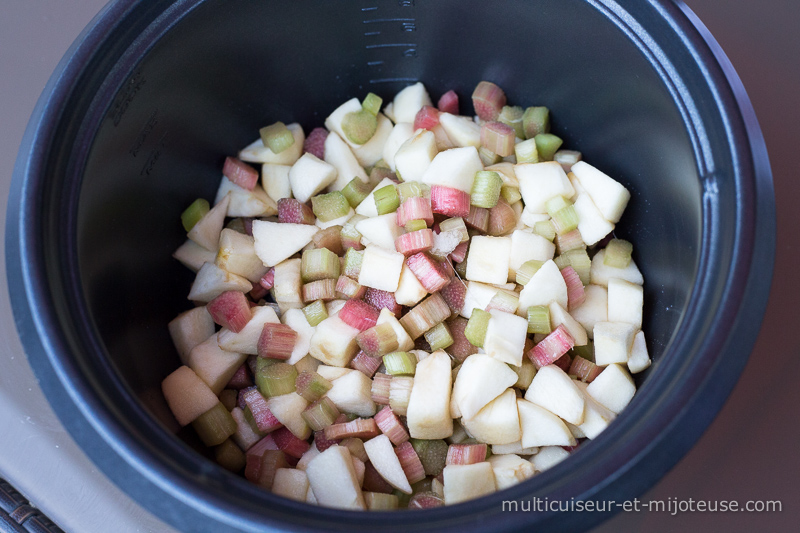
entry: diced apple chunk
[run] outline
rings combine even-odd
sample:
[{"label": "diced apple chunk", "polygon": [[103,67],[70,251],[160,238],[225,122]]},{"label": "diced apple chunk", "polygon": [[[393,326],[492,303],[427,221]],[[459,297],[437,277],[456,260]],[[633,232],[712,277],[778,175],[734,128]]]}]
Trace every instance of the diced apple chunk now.
[{"label": "diced apple chunk", "polygon": [[512,237],[496,237],[476,235],[472,239],[469,248],[467,263],[466,276],[468,280],[494,284],[503,284],[507,282],[512,245]]},{"label": "diced apple chunk", "polygon": [[325,394],[337,407],[340,411],[350,413],[356,414],[363,417],[368,417],[373,416],[376,412],[376,406],[371,397],[371,380],[363,373],[359,371],[351,371],[332,381],[333,387]]},{"label": "diced apple chunk", "polygon": [[331,366],[346,367],[359,349],[355,339],[360,330],[347,324],[337,316],[330,316],[318,324],[310,342],[309,354],[316,359]]},{"label": "diced apple chunk", "polygon": [[215,298],[220,294],[227,291],[234,291],[249,292],[252,288],[252,284],[245,278],[228,272],[211,263],[205,263],[198,271],[189,293],[188,299],[197,302],[209,302]]},{"label": "diced apple chunk", "polygon": [[298,501],[306,501],[309,484],[308,478],[305,471],[292,468],[280,468],[276,470],[272,488],[274,494]]},{"label": "diced apple chunk", "polygon": [[531,477],[535,474],[535,468],[532,463],[514,454],[507,454],[503,455],[493,455],[487,460],[492,467],[498,491],[515,485]]},{"label": "diced apple chunk", "polygon": [[442,439],[450,436],[453,431],[453,425],[450,413],[450,401],[452,377],[450,358],[444,351],[439,350],[417,363],[414,381],[407,408],[407,425],[412,438],[429,439]]},{"label": "diced apple chunk", "polygon": [[514,170],[520,185],[520,192],[525,205],[525,209],[532,213],[547,213],[545,203],[554,197],[562,196],[568,199],[574,195],[575,191],[560,163],[550,161],[540,163],[525,163],[515,165]]},{"label": "diced apple chunk", "polygon": [[414,134],[413,124],[408,122],[400,122],[394,126],[385,143],[382,153],[384,161],[387,163],[392,171],[396,171],[395,160],[395,156],[400,147]]},{"label": "diced apple chunk", "polygon": [[282,322],[292,328],[297,334],[294,348],[290,357],[286,362],[289,364],[294,364],[305,356],[309,351],[311,339],[316,328],[310,325],[302,310],[298,309],[288,309],[282,314]]},{"label": "diced apple chunk", "polygon": [[451,113],[441,113],[439,118],[441,126],[450,141],[458,147],[472,147],[479,148],[481,144],[480,137],[480,126],[468,117],[449,114]]},{"label": "diced apple chunk", "polygon": [[586,286],[584,290],[585,298],[584,302],[571,312],[572,317],[582,325],[586,331],[589,338],[593,338],[593,332],[596,322],[608,322],[608,293],[606,288],[598,285],[591,284]]},{"label": "diced apple chunk", "polygon": [[252,308],[252,315],[250,320],[240,332],[236,333],[224,328],[220,330],[217,336],[217,341],[221,349],[229,351],[252,355],[258,355],[257,344],[265,323],[278,323],[280,322],[274,309],[269,306],[257,306]]},{"label": "diced apple chunk", "polygon": [[246,278],[252,283],[257,283],[268,269],[256,254],[254,246],[254,238],[245,234],[227,228],[222,230],[219,241],[219,250],[215,259],[215,264],[226,271]]},{"label": "diced apple chunk", "polygon": [[209,250],[191,240],[187,240],[173,252],[173,257],[195,273],[201,268],[204,263],[209,262],[215,262],[216,252]]},{"label": "diced apple chunk", "polygon": [[553,259],[555,252],[555,246],[552,242],[537,234],[522,230],[516,230],[511,235],[511,247],[509,267],[510,280],[515,280],[516,271],[526,262],[530,260],[545,261]]},{"label": "diced apple chunk", "polygon": [[641,285],[636,284],[616,278],[608,280],[608,322],[621,322],[630,324],[640,330],[642,326],[643,304],[643,289]]},{"label": "diced apple chunk", "polygon": [[415,344],[405,329],[396,317],[392,311],[387,308],[382,308],[379,317],[377,320],[376,325],[387,323],[391,325],[395,333],[397,339],[398,345],[397,351],[408,351],[413,350]]},{"label": "diced apple chunk", "polygon": [[569,456],[569,453],[560,446],[548,446],[540,449],[538,453],[531,458],[531,462],[532,462],[537,471],[541,472],[551,468],[565,459]]},{"label": "diced apple chunk", "polygon": [[374,245],[369,245],[365,249],[358,281],[360,285],[389,292],[395,292],[398,288],[400,276],[405,260],[403,254]]},{"label": "diced apple chunk", "polygon": [[500,445],[492,445],[492,453],[498,455],[510,454],[525,455],[532,455],[538,453],[538,447],[527,448],[523,448],[520,441],[518,441],[513,443]]},{"label": "diced apple chunk", "polygon": [[578,193],[574,199],[573,207],[578,217],[578,230],[582,239],[587,245],[591,246],[597,243],[614,230],[615,225],[604,218],[592,201],[589,195],[585,193]]},{"label": "diced apple chunk", "polygon": [[520,398],[517,402],[522,432],[521,443],[523,447],[560,446],[574,446],[577,442],[569,429],[559,417],[542,407]]},{"label": "diced apple chunk", "polygon": [[176,318],[169,322],[168,327],[170,334],[179,356],[183,364],[186,364],[186,358],[191,350],[196,346],[215,333],[215,324],[205,306],[199,306],[181,313]]},{"label": "diced apple chunk", "polygon": [[343,446],[333,445],[309,461],[306,469],[311,491],[318,504],[328,507],[365,510],[366,506],[361,489],[357,479],[349,449]]},{"label": "diced apple chunk", "polygon": [[295,392],[272,397],[267,400],[267,406],[274,416],[279,421],[290,430],[293,435],[302,440],[307,439],[311,434],[311,429],[301,415],[308,405],[309,402]]},{"label": "diced apple chunk", "polygon": [[404,88],[396,94],[392,102],[392,110],[395,122],[408,122],[413,123],[416,115],[423,106],[432,104],[430,97],[425,87],[420,81]]},{"label": "diced apple chunk", "polygon": [[282,165],[266,163],[262,165],[261,181],[262,187],[270,198],[276,202],[281,199],[292,197],[291,187],[289,179],[289,175],[290,165]]},{"label": "diced apple chunk", "polygon": [[595,364],[602,366],[617,363],[625,364],[628,360],[636,331],[635,327],[629,324],[618,322],[597,322],[594,327]]},{"label": "diced apple chunk", "polygon": [[306,203],[309,199],[333,183],[337,177],[337,171],[334,166],[318,158],[310,153],[306,153],[299,158],[289,171],[289,178],[293,195],[296,199],[302,203]]},{"label": "diced apple chunk", "polygon": [[397,289],[395,293],[396,302],[401,305],[408,306],[413,306],[420,302],[428,293],[405,263],[401,271]]},{"label": "diced apple chunk", "polygon": [[568,422],[577,425],[583,423],[585,402],[581,392],[565,372],[557,366],[553,364],[540,368],[537,372],[525,394],[525,399],[548,410]]},{"label": "diced apple chunk", "polygon": [[518,376],[508,365],[485,354],[474,354],[467,357],[463,363],[454,384],[452,392],[453,400],[462,416],[472,418],[486,405],[516,383]]},{"label": "diced apple chunk", "polygon": [[432,185],[438,185],[457,189],[470,194],[475,175],[479,171],[484,169],[476,148],[472,146],[467,147],[454,148],[437,154],[422,176],[419,181]]},{"label": "diced apple chunk", "polygon": [[293,165],[302,154],[305,136],[301,126],[297,123],[287,124],[287,128],[292,134],[294,141],[290,146],[277,154],[263,144],[263,140],[259,138],[239,152],[239,159],[249,162],[258,163],[265,163],[285,165]]},{"label": "diced apple chunk", "polygon": [[629,358],[627,362],[628,368],[631,373],[637,373],[642,371],[649,367],[651,363],[647,348],[643,330],[636,333]]},{"label": "diced apple chunk", "polygon": [[162,391],[169,407],[179,424],[185,426],[193,421],[198,417],[217,405],[219,401],[217,397],[204,381],[188,366],[181,366],[165,378],[162,383]]},{"label": "diced apple chunk", "polygon": [[395,242],[398,237],[403,234],[402,228],[397,225],[397,219],[395,211],[383,215],[366,218],[356,223],[355,228],[360,234],[372,244],[379,246],[387,250],[395,251]]},{"label": "diced apple chunk", "polygon": [[575,346],[585,346],[588,342],[588,334],[582,325],[574,319],[572,315],[557,302],[551,302],[549,306],[551,323],[551,327],[554,329],[561,325],[566,329],[575,342]]},{"label": "diced apple chunk", "polygon": [[519,296],[518,312],[523,313],[527,313],[527,309],[531,306],[548,305],[552,302],[557,302],[561,307],[566,308],[568,304],[568,297],[567,286],[561,273],[554,261],[548,260],[542,266],[522,289]]},{"label": "diced apple chunk", "polygon": [[187,358],[187,364],[211,389],[216,396],[222,391],[238,369],[244,362],[248,355],[222,350],[218,345],[216,335],[212,334],[208,339],[194,347],[190,352]]},{"label": "diced apple chunk", "polygon": [[276,302],[280,307],[282,311],[291,308],[299,308],[303,306],[302,289],[301,264],[301,259],[296,258],[286,260],[279,263],[274,267],[274,285],[272,290],[272,294]]},{"label": "diced apple chunk", "polygon": [[581,185],[585,189],[595,205],[606,220],[613,223],[618,222],[630,198],[630,193],[624,186],[601,171],[584,161],[580,161],[571,166],[571,171],[577,178]]},{"label": "diced apple chunk", "polygon": [[636,388],[632,378],[626,369],[622,366],[618,364],[610,364],[587,386],[586,392],[594,398],[597,402],[618,414],[628,405],[634,395]]},{"label": "diced apple chunk", "polygon": [[492,465],[485,461],[468,465],[449,465],[444,468],[443,472],[445,504],[450,505],[466,501],[490,494],[497,490],[495,478]]},{"label": "diced apple chunk", "polygon": [[487,328],[483,347],[487,355],[499,361],[521,367],[527,334],[528,320],[519,316],[492,308]]},{"label": "diced apple chunk", "polygon": [[462,417],[461,422],[467,432],[479,441],[491,444],[508,444],[521,440],[521,435],[520,421],[517,406],[517,399],[514,390],[509,388],[482,408],[477,414],[470,418]]},{"label": "diced apple chunk", "polygon": [[355,209],[356,214],[366,217],[377,217],[378,215],[377,207],[375,201],[374,192],[388,185],[394,185],[393,181],[387,177],[383,179]]},{"label": "diced apple chunk", "polygon": [[594,439],[616,418],[616,414],[612,411],[595,400],[587,391],[588,384],[576,380],[576,384],[584,394],[584,398],[586,402],[584,422],[578,427],[587,438]]},{"label": "diced apple chunk", "polygon": [[[343,103],[338,107],[326,118],[324,123],[326,128],[331,132],[337,133],[343,140],[347,140],[347,137],[342,128],[342,123],[344,118],[348,113],[361,111],[362,107],[361,102],[356,98],[351,98]],[[347,142],[352,146],[354,143]]]},{"label": "diced apple chunk", "polygon": [[361,145],[351,145],[355,156],[362,167],[372,167],[382,158],[385,144],[393,130],[393,123],[382,113],[377,113],[377,127],[375,132],[371,138],[365,143]]},{"label": "diced apple chunk", "polygon": [[316,226],[304,224],[281,223],[262,220],[254,220],[252,226],[255,252],[266,267],[274,266],[295,254],[308,244],[319,230]]},{"label": "diced apple chunk", "polygon": [[467,281],[466,285],[467,289],[464,298],[464,305],[460,313],[464,318],[470,318],[472,311],[476,308],[484,310],[493,298],[499,291],[498,287],[474,281]]},{"label": "diced apple chunk", "polygon": [[590,273],[591,283],[607,287],[610,279],[616,278],[631,282],[642,286],[644,279],[633,259],[626,268],[618,268],[604,264],[605,250],[599,250],[592,259]]},{"label": "diced apple chunk", "polygon": [[226,195],[231,199],[227,211],[227,217],[248,217],[271,216],[277,214],[277,203],[271,198],[270,198],[260,185],[257,185],[251,190],[246,189],[232,182],[223,176],[216,195],[216,201],[220,202]]},{"label": "diced apple chunk", "polygon": [[358,178],[365,183],[368,181],[368,177],[364,169],[358,161],[350,147],[336,132],[330,132],[325,141],[324,160],[335,168],[337,172],[337,176],[334,182],[330,186],[330,190],[338,191],[342,189],[354,178]]},{"label": "diced apple chunk", "polygon": [[400,146],[395,155],[394,159],[396,170],[402,177],[403,181],[419,181],[438,152],[434,133],[427,130],[422,130],[417,132]]},{"label": "diced apple chunk", "polygon": [[194,225],[187,235],[190,240],[208,250],[215,252],[218,248],[219,238],[230,203],[230,197],[226,195],[198,221]]},{"label": "diced apple chunk", "polygon": [[385,433],[364,442],[364,447],[370,461],[381,476],[385,480],[395,488],[407,494],[411,494],[412,490],[405,473],[395,452],[391,442]]}]

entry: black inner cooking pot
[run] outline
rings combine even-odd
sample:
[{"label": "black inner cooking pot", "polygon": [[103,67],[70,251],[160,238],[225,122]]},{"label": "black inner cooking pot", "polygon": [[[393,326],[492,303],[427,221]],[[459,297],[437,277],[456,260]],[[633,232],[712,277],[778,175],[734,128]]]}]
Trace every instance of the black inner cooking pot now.
[{"label": "black inner cooking pot", "polygon": [[[265,531],[276,528],[358,531],[557,529],[563,531],[586,528],[615,512],[504,512],[502,501],[626,500],[640,495],[680,459],[712,420],[740,374],[756,336],[768,294],[774,250],[774,200],[766,151],[753,112],[739,81],[716,44],[685,7],[668,1],[554,0],[521,1],[405,0],[300,1],[292,0],[118,0],[106,7],[65,56],[36,108],[19,154],[8,211],[7,255],[9,283],[17,324],[31,363],[59,417],[88,455],[122,488],[157,515],[184,531]],[[470,92],[481,79],[503,86],[512,104],[549,106],[554,132],[587,160],[630,188],[633,196],[616,234],[635,243],[635,259],[646,277],[644,325],[654,365],[636,378],[641,389],[626,410],[599,438],[582,446],[570,459],[516,487],[467,503],[423,512],[355,513],[317,507],[278,498],[221,469],[172,434],[159,382],[179,364],[165,324],[192,304],[185,299],[193,275],[170,256],[185,238],[179,213],[196,197],[214,198],[224,159],[255,139],[261,126],[277,121],[301,123],[308,133],[344,100],[375,92],[387,101],[404,86],[422,80],[434,98],[454,88],[468,114]]]}]

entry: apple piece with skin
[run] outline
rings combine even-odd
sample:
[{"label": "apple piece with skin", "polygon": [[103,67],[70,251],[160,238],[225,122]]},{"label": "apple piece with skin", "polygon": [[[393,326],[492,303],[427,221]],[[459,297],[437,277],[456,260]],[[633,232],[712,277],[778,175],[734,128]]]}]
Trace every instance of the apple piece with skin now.
[{"label": "apple piece with skin", "polygon": [[584,291],[585,299],[583,303],[578,307],[572,310],[571,315],[577,322],[583,326],[589,338],[594,338],[594,329],[595,323],[608,321],[608,292],[606,288],[599,285],[590,284],[586,286]]},{"label": "apple piece with skin", "polygon": [[561,196],[568,199],[573,197],[575,191],[560,163],[549,161],[538,163],[524,163],[515,165],[514,170],[520,186],[520,192],[526,209],[531,213],[546,213],[546,202],[554,197]]},{"label": "apple piece with skin", "polygon": [[312,357],[328,365],[340,367],[346,367],[358,351],[358,346],[356,342],[356,337],[360,331],[356,328],[348,325],[337,316],[330,316],[318,324],[310,342],[309,353]]},{"label": "apple piece with skin", "polygon": [[597,322],[594,327],[595,364],[602,366],[609,365],[615,363],[627,363],[631,350],[636,329],[633,325],[620,322]]},{"label": "apple piece with skin", "polygon": [[219,331],[217,335],[217,341],[220,348],[227,351],[235,352],[252,355],[257,355],[257,344],[265,323],[281,323],[276,313],[272,307],[268,306],[256,306],[251,309],[252,315],[250,320],[247,324],[240,332],[236,333],[224,328]]},{"label": "apple piece with skin", "polygon": [[179,261],[185,266],[196,273],[201,268],[204,263],[209,262],[214,263],[216,256],[216,252],[208,250],[191,240],[187,240],[173,252],[173,257]]},{"label": "apple piece with skin", "polygon": [[516,383],[518,376],[508,365],[485,354],[472,354],[462,364],[455,381],[452,391],[453,404],[455,403],[461,416],[468,418],[472,418],[486,405]]},{"label": "apple piece with skin", "polygon": [[345,187],[355,176],[365,183],[369,180],[364,168],[359,163],[349,145],[335,132],[331,132],[326,138],[324,146],[324,161],[336,168],[337,172],[337,176],[334,182],[329,186],[329,190],[335,191],[339,191]]},{"label": "apple piece with skin", "polygon": [[215,333],[215,324],[205,306],[199,306],[190,310],[182,312],[167,325],[172,339],[182,363],[186,365],[186,359],[189,353],[193,348],[207,339]]},{"label": "apple piece with skin", "polygon": [[491,466],[494,474],[497,487],[497,490],[502,490],[517,484],[531,477],[535,474],[535,468],[530,461],[525,460],[515,454],[506,454],[504,455],[493,455],[487,460]]},{"label": "apple piece with skin", "polygon": [[222,293],[228,291],[232,291],[249,292],[252,288],[252,284],[245,278],[228,272],[220,268],[213,263],[205,263],[198,271],[189,293],[188,299],[197,302],[201,302],[208,303]]},{"label": "apple piece with skin", "polygon": [[291,132],[295,142],[282,151],[276,154],[268,147],[263,144],[263,140],[260,137],[239,152],[238,157],[240,160],[254,163],[266,163],[284,165],[293,165],[303,153],[303,145],[305,141],[305,135],[301,126],[297,123],[292,123],[285,126]]},{"label": "apple piece with skin", "polygon": [[537,471],[542,472],[558,464],[569,456],[569,452],[558,446],[550,446],[546,447],[540,448],[539,452],[530,459]]},{"label": "apple piece with skin", "polygon": [[560,446],[574,446],[577,442],[567,426],[559,417],[547,410],[522,398],[517,399],[520,422],[522,430],[521,445],[525,447]]},{"label": "apple piece with skin", "polygon": [[213,252],[217,251],[219,243],[219,237],[223,227],[225,218],[228,212],[228,207],[230,203],[230,197],[226,195],[213,206],[192,228],[187,234],[188,239],[208,250]]},{"label": "apple piece with skin", "polygon": [[546,409],[566,421],[576,425],[582,424],[584,417],[585,401],[581,392],[565,372],[556,365],[551,364],[539,369],[533,379],[524,397],[527,400]]},{"label": "apple piece with skin", "polygon": [[277,495],[298,501],[306,501],[309,485],[308,478],[305,471],[292,468],[280,468],[276,470],[272,488],[272,492]]},{"label": "apple piece with skin", "polygon": [[490,318],[487,328],[483,347],[487,355],[499,361],[514,365],[518,367],[522,365],[523,355],[527,334],[528,320],[519,316],[492,308],[490,312]]},{"label": "apple piece with skin", "polygon": [[391,132],[385,142],[382,152],[383,159],[389,166],[392,171],[396,171],[395,156],[400,147],[414,134],[413,124],[408,122],[400,122],[395,124]]},{"label": "apple piece with skin", "polygon": [[476,281],[491,284],[505,284],[508,278],[509,265],[512,246],[512,239],[508,237],[497,237],[477,235],[471,239],[468,253],[466,273],[466,278],[471,281]]},{"label": "apple piece with skin", "polygon": [[550,313],[551,327],[554,329],[562,325],[574,340],[575,346],[585,346],[588,342],[588,334],[582,325],[563,307],[556,301],[550,303],[549,308]]},{"label": "apple piece with skin", "polygon": [[467,432],[479,441],[489,444],[509,444],[521,440],[520,420],[517,405],[517,399],[514,390],[509,388],[482,408],[477,414],[470,418],[462,417],[461,422]]},{"label": "apple piece with skin", "polygon": [[433,132],[425,130],[419,130],[402,144],[394,155],[396,170],[402,177],[404,181],[419,181],[437,154],[436,139]]},{"label": "apple piece with skin", "polygon": [[216,194],[216,201],[219,202],[226,196],[230,196],[230,202],[228,206],[227,213],[228,217],[262,217],[272,216],[277,214],[277,202],[270,197],[259,184],[251,190],[246,189],[232,182],[223,176]]},{"label": "apple piece with skin", "polygon": [[208,385],[215,395],[219,395],[235,373],[247,358],[247,354],[226,351],[221,349],[218,344],[216,335],[212,334],[208,339],[194,347],[188,355],[186,364]]},{"label": "apple piece with skin", "polygon": [[358,482],[349,449],[342,446],[334,445],[312,458],[308,463],[305,470],[309,481],[310,488],[309,492],[318,504],[328,507],[347,509],[353,509],[366,510],[366,506],[361,488]]},{"label": "apple piece with skin", "polygon": [[627,205],[630,198],[630,193],[624,186],[601,171],[584,161],[579,161],[572,165],[571,171],[576,177],[604,218],[612,223],[617,223]]},{"label": "apple piece with skin", "polygon": [[615,413],[618,414],[626,407],[633,397],[636,390],[633,380],[626,368],[619,364],[609,364],[586,388],[586,392],[591,396],[599,403]]},{"label": "apple piece with skin", "polygon": [[293,435],[302,440],[308,439],[311,434],[311,429],[300,414],[308,407],[309,402],[295,392],[272,397],[267,400],[267,406],[277,420],[283,424]]},{"label": "apple piece with skin", "polygon": [[620,279],[615,278],[608,280],[608,322],[621,322],[631,324],[637,329],[641,329],[642,325],[643,307],[643,286]]},{"label": "apple piece with skin", "polygon": [[453,431],[453,423],[450,414],[450,401],[452,377],[450,358],[444,351],[439,350],[417,363],[413,386],[408,403],[407,414],[407,424],[411,438],[428,439],[442,439],[450,436]]},{"label": "apple piece with skin", "polygon": [[334,183],[337,177],[337,171],[334,166],[324,161],[309,153],[304,153],[291,168],[289,172],[289,178],[293,196],[302,203],[306,203],[313,196],[320,192],[333,183]]},{"label": "apple piece with skin", "polygon": [[281,199],[292,197],[291,187],[289,179],[289,171],[292,165],[285,165],[266,163],[262,165],[261,180],[262,187],[268,196],[276,202]]},{"label": "apple piece with skin", "polygon": [[518,313],[527,313],[528,307],[542,305],[548,306],[552,302],[557,302],[561,307],[566,308],[568,304],[568,296],[567,287],[562,275],[554,261],[548,260],[542,266],[522,289],[519,295]]},{"label": "apple piece with skin", "polygon": [[603,249],[597,252],[592,259],[590,270],[590,275],[591,283],[607,287],[610,279],[618,278],[638,285],[642,285],[644,281],[641,273],[633,260],[624,268],[620,268],[609,266],[604,264],[605,250]]},{"label": "apple piece with skin", "polygon": [[275,266],[293,255],[309,244],[319,230],[316,226],[304,224],[281,223],[262,220],[254,220],[252,227],[255,253],[267,268]]},{"label": "apple piece with skin", "polygon": [[221,231],[219,241],[219,249],[215,258],[215,264],[226,271],[246,278],[252,283],[258,283],[268,269],[256,254],[254,246],[254,238],[234,230],[226,228]]},{"label": "apple piece with skin", "polygon": [[162,391],[169,407],[179,424],[185,426],[192,422],[198,417],[217,405],[219,401],[217,396],[201,378],[188,366],[181,366],[166,377],[162,382]]},{"label": "apple piece with skin", "polygon": [[444,491],[445,504],[450,505],[474,499],[495,492],[497,487],[492,466],[489,462],[485,461],[468,465],[448,465],[443,469]]},{"label": "apple piece with skin", "polygon": [[292,308],[302,308],[304,304],[302,294],[301,258],[283,260],[274,267],[274,284],[272,290],[272,294],[276,302],[279,306],[282,312]]},{"label": "apple piece with skin", "polygon": [[464,116],[455,115],[448,113],[441,113],[439,117],[441,127],[444,131],[450,141],[458,147],[466,147],[471,146],[477,148],[481,146],[480,137],[480,126],[468,117]]},{"label": "apple piece with skin", "polygon": [[472,146],[451,149],[438,153],[418,181],[431,185],[438,185],[457,189],[470,194],[476,172],[484,170],[476,148]]},{"label": "apple piece with skin", "polygon": [[325,394],[337,407],[340,411],[350,413],[356,414],[363,417],[371,417],[377,412],[376,405],[371,397],[371,387],[372,383],[371,379],[361,372],[353,370],[353,371],[346,373],[332,381],[332,388]]}]

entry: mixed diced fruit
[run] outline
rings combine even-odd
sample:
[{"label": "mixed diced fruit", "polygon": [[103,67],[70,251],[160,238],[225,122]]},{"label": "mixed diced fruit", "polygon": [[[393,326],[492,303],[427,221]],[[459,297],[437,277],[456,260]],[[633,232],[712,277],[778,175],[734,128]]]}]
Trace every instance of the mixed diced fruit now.
[{"label": "mixed diced fruit", "polygon": [[261,129],[260,138],[224,162],[221,182],[213,205],[203,198],[192,203],[180,217],[189,237],[173,256],[197,274],[187,296],[196,306],[176,317],[168,326],[182,365],[163,380],[163,394],[180,426],[191,425],[223,467],[278,495],[325,506],[354,509],[427,508],[462,502],[514,485],[560,462],[588,439],[595,439],[631,401],[636,389],[631,375],[651,365],[643,329],[643,278],[632,257],[632,244],[612,234],[631,196],[623,185],[583,160],[579,151],[561,149],[562,140],[550,132],[548,108],[509,106],[502,88],[483,80],[471,94],[475,117],[462,115],[457,93],[448,90],[435,106],[421,82],[403,89],[387,105],[375,94],[345,102],[306,136],[300,125],[277,122]]}]

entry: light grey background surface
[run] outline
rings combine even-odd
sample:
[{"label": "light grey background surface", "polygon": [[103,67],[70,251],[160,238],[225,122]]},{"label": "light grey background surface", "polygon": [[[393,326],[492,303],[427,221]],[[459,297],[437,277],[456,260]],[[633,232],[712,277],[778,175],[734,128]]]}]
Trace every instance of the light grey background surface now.
[{"label": "light grey background surface", "polygon": [[[800,522],[800,454],[796,453],[799,438],[800,388],[795,384],[800,371],[800,356],[797,270],[800,253],[796,234],[800,224],[800,165],[796,156],[800,130],[797,96],[800,92],[800,3],[792,0],[692,0],[687,2],[718,40],[741,77],[757,112],[771,155],[778,208],[778,248],[773,289],[764,325],[752,358],[726,406],[694,449],[642,500],[739,500],[781,500],[783,511],[768,513],[682,513],[675,517],[665,513],[622,513],[598,528],[599,532],[626,531],[742,531],[792,529]],[[87,460],[61,428],[38,387],[25,358],[12,320],[5,280],[5,262],[0,264],[0,473],[68,532],[103,532],[112,522],[114,532],[167,532],[172,530],[123,495]],[[29,116],[53,68],[81,30],[104,5],[105,0],[0,0],[0,164],[0,205],[5,206],[16,152]],[[4,235],[4,217],[0,219],[0,240]]]}]

